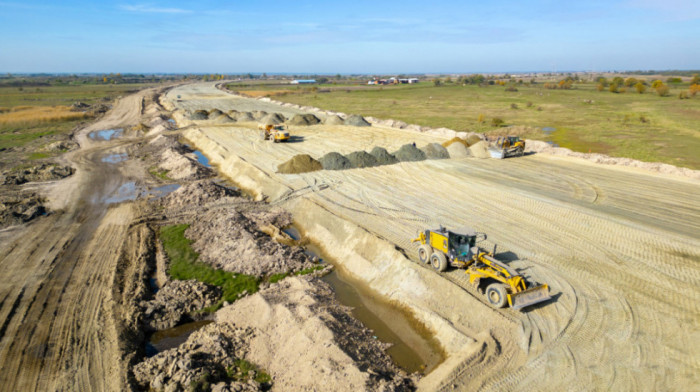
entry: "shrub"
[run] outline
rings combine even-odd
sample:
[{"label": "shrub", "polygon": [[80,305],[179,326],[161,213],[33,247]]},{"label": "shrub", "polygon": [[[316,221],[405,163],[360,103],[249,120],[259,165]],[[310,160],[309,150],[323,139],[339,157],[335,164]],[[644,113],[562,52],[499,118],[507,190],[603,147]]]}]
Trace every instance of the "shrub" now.
[{"label": "shrub", "polygon": [[677,84],[682,82],[682,79],[677,77],[670,77],[667,79],[667,83],[672,83]]},{"label": "shrub", "polygon": [[700,85],[700,75],[698,74],[694,74],[690,82],[691,85]]},{"label": "shrub", "polygon": [[484,123],[485,121],[485,115],[482,113],[481,112],[478,116],[477,121],[479,123]]},{"label": "shrub", "polygon": [[625,79],[624,85],[627,87],[631,87],[635,85],[640,82],[635,78],[632,77]]},{"label": "shrub", "polygon": [[511,85],[507,86],[509,87],[506,87],[505,91],[510,92],[517,92],[518,90],[515,86]]},{"label": "shrub", "polygon": [[[608,83],[607,79],[606,78],[601,76],[601,77],[596,78],[596,82],[603,85],[603,87],[607,87]],[[601,90],[602,92],[602,89]]]},{"label": "shrub", "polygon": [[491,124],[492,126],[499,127],[504,124],[504,121],[500,118],[494,117],[493,119],[492,117]]},{"label": "shrub", "polygon": [[662,83],[654,89],[656,90],[656,91],[659,96],[664,97],[669,95],[669,90],[668,86]]},{"label": "shrub", "polygon": [[442,83],[440,79],[439,78],[435,78],[433,81],[434,86],[436,86],[436,87],[441,85]]},{"label": "shrub", "polygon": [[528,107],[529,108],[533,106],[533,103],[529,101],[526,103],[527,108]]},{"label": "shrub", "polygon": [[616,83],[611,83],[609,87],[609,91],[613,93],[618,93],[618,84]]},{"label": "shrub", "polygon": [[644,123],[648,123],[649,121],[645,116],[641,115],[639,117],[640,122]]},{"label": "shrub", "polygon": [[621,77],[617,76],[612,79],[612,83],[615,84],[617,84],[619,86],[624,84],[624,79]]},{"label": "shrub", "polygon": [[510,108],[513,109],[518,109],[518,105],[515,103],[511,103]]},{"label": "shrub", "polygon": [[646,86],[640,82],[639,82],[635,84],[635,88],[636,90],[639,94],[643,94],[645,92],[646,88]]},{"label": "shrub", "polygon": [[605,85],[603,83],[599,83],[596,88],[599,92],[603,91],[605,89]]},{"label": "shrub", "polygon": [[699,91],[700,93],[700,83],[696,84],[692,84],[689,88],[690,95],[694,97]]},{"label": "shrub", "polygon": [[538,111],[542,111],[544,109],[540,106],[538,106],[536,110]]},{"label": "shrub", "polygon": [[620,93],[625,93],[627,92],[627,88],[625,87],[621,87],[619,90]]},{"label": "shrub", "polygon": [[690,96],[687,91],[681,91],[679,94],[679,99],[689,99],[690,97]]},{"label": "shrub", "polygon": [[651,87],[655,89],[660,86],[664,84],[663,83],[662,81],[657,79],[652,82]]}]

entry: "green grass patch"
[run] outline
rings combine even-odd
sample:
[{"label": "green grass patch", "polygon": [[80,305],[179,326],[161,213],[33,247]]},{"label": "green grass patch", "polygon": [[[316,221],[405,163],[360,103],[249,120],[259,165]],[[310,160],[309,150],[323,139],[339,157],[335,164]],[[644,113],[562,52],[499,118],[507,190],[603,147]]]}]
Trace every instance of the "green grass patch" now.
[{"label": "green grass patch", "polygon": [[195,279],[204,283],[220,287],[223,293],[221,302],[208,308],[207,311],[216,311],[224,301],[233,302],[238,299],[241,293],[246,290],[248,294],[258,292],[259,279],[253,276],[234,273],[216,269],[197,261],[199,256],[191,247],[191,241],[185,237],[184,232],[190,226],[186,224],[163,226],[160,231],[160,237],[166,253],[170,261],[170,266],[168,273],[172,279],[183,280]]},{"label": "green grass patch", "polygon": [[268,278],[268,282],[272,284],[272,283],[276,283],[282,280],[288,276],[290,275],[287,273],[278,273],[272,275]]},{"label": "green grass patch", "polygon": [[153,167],[149,169],[149,173],[153,176],[164,180],[170,180],[170,178],[166,175],[168,174],[168,170],[160,169],[156,167]]},{"label": "green grass patch", "polygon": [[260,369],[255,365],[250,362],[243,359],[236,359],[233,366],[232,366],[227,369],[227,374],[229,378],[239,382],[246,382],[250,380],[253,372],[255,372],[255,376],[251,378],[261,384],[270,384],[272,379],[270,375]]},{"label": "green grass patch", "polygon": [[297,276],[310,274],[316,271],[322,270],[326,267],[322,265],[318,265],[316,266],[305,269],[302,270],[295,273]]},{"label": "green grass patch", "polygon": [[51,156],[50,154],[42,152],[35,152],[30,154],[29,154],[28,158],[31,160],[36,160],[46,158]]},{"label": "green grass patch", "polygon": [[[597,92],[595,83],[576,83],[571,90],[547,89],[541,84],[517,86],[518,92],[507,92],[503,86],[485,86],[449,84],[437,87],[427,81],[414,85],[378,86],[331,86],[319,85],[314,92],[310,87],[256,86],[243,87],[232,85],[231,89],[287,89],[290,93],[274,97],[281,101],[348,113],[381,118],[390,118],[424,126],[449,128],[457,131],[492,132],[496,129],[492,124],[493,119],[502,119],[505,125],[518,125],[536,128],[552,127],[560,131],[548,136],[538,137],[581,152],[594,152],[648,161],[658,161],[700,170],[700,96],[682,100],[677,99],[679,92],[688,88],[684,85],[671,85],[670,97],[660,97],[650,89],[642,95],[632,91],[616,94],[606,91]],[[538,138],[536,133],[530,137]]]}]

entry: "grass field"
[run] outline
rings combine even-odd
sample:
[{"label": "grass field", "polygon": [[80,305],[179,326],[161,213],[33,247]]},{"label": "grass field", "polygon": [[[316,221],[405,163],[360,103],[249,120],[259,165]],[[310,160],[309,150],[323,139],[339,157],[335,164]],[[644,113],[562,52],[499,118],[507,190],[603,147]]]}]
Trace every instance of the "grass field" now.
[{"label": "grass field", "polygon": [[[319,85],[314,91],[311,86],[270,86],[266,89],[278,100],[330,110],[398,120],[431,127],[446,127],[459,131],[494,132],[493,118],[503,119],[505,125],[516,125],[537,128],[524,133],[526,137],[551,141],[563,147],[582,152],[596,152],[648,161],[657,161],[700,170],[700,96],[682,100],[678,98],[679,91],[688,89],[687,85],[670,86],[670,97],[660,97],[650,88],[643,94],[637,94],[632,87],[625,93],[612,93],[606,90],[598,92],[594,83],[575,84],[572,90],[546,90],[542,84],[516,86],[518,91],[508,93],[503,86],[485,86],[449,84],[437,87],[428,81],[414,85],[382,86],[357,86]],[[252,90],[257,97],[265,95],[265,86],[238,87],[234,84],[231,88],[241,91]],[[550,133],[541,132],[544,127],[555,129]]]},{"label": "grass field", "polygon": [[76,102],[83,102],[87,104],[93,104],[121,96],[148,86],[144,84],[122,84],[112,85],[90,84],[31,87],[20,88],[16,87],[0,87],[0,149],[6,149],[16,147],[27,147],[27,151],[20,158],[28,158],[31,154],[35,154],[34,150],[54,140],[52,136],[64,135],[70,132],[82,121],[90,118],[83,113],[70,111],[70,105]]}]

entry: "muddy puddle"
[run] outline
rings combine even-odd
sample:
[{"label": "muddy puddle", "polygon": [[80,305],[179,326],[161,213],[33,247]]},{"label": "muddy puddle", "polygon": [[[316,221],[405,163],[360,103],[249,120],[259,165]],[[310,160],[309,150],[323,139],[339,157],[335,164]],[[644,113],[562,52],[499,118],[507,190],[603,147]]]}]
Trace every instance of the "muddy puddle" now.
[{"label": "muddy puddle", "polygon": [[190,335],[201,328],[213,322],[212,320],[202,320],[183,324],[175,327],[153,333],[148,340],[146,347],[146,354],[149,358],[160,352],[176,347],[185,342]]},{"label": "muddy puddle", "polygon": [[118,163],[124,161],[128,159],[128,155],[125,153],[116,153],[114,154],[110,154],[106,156],[101,159],[102,162],[111,163]]},{"label": "muddy puddle", "polygon": [[105,203],[110,204],[134,200],[141,197],[153,196],[157,198],[163,197],[176,190],[182,185],[178,184],[169,184],[145,190],[138,186],[132,181],[121,184],[112,194],[112,195],[104,200]]},{"label": "muddy puddle", "polygon": [[110,129],[94,131],[89,133],[88,137],[93,140],[103,141],[107,141],[118,138],[123,135],[123,129]]},{"label": "muddy puddle", "polygon": [[[351,307],[353,316],[364,324],[367,328],[371,329],[378,340],[392,344],[387,352],[398,366],[409,372],[418,372],[426,374],[442,362],[444,356],[439,344],[429,332],[417,322],[406,312],[380,298],[361,282],[351,278],[341,271],[335,270],[321,279],[327,283],[333,288],[337,299],[341,304]],[[317,245],[307,244],[304,251],[313,258],[336,265],[334,261],[326,256]],[[299,231],[293,227],[283,230],[291,237],[297,240],[301,238]]]}]

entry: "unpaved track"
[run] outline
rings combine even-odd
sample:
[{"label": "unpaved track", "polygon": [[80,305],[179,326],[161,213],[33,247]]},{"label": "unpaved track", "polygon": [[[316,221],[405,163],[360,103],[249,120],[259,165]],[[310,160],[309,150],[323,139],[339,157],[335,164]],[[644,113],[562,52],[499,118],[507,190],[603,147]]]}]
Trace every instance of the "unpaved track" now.
[{"label": "unpaved track", "polygon": [[[418,229],[441,224],[450,227],[469,225],[490,235],[485,247],[498,242],[498,255],[533,281],[550,284],[553,301],[525,312],[490,310],[468,285],[462,271],[449,271],[444,284],[465,287],[460,297],[445,299],[445,307],[432,309],[464,333],[486,343],[483,348],[464,357],[441,382],[424,387],[472,390],[686,390],[700,384],[700,236],[700,182],[627,168],[598,165],[573,158],[536,155],[498,161],[471,159],[432,161],[344,171],[323,171],[299,175],[276,175],[276,166],[298,153],[308,153],[317,158],[330,151],[349,152],[378,145],[392,150],[404,143],[429,141],[426,135],[380,127],[362,128],[322,126],[292,128],[292,135],[305,137],[303,142],[278,145],[258,140],[256,131],[240,127],[202,126],[186,133],[235,179],[250,180],[251,176],[240,171],[243,166],[262,172],[256,180],[277,184],[270,201],[284,206],[296,199],[306,199],[413,254],[415,248],[408,242]],[[211,84],[179,87],[168,93],[182,95],[182,102],[172,102],[182,109],[236,109],[243,98],[228,98]],[[281,111],[267,103],[245,99],[245,110]],[[454,311],[467,311],[471,316],[455,319]],[[404,261],[404,268],[424,268]],[[237,156],[245,161],[234,164],[229,160]]]},{"label": "unpaved track", "polygon": [[116,262],[121,252],[132,212],[129,203],[110,208],[105,200],[124,179],[117,166],[100,161],[106,150],[121,141],[96,143],[85,137],[89,131],[135,124],[141,113],[142,92],[120,100],[104,118],[80,132],[77,136],[82,148],[63,157],[78,169],[72,178],[47,186],[52,205],[61,207],[64,211],[39,219],[25,227],[0,234],[0,336],[0,390],[14,391],[79,390],[122,390],[126,370],[121,368],[111,298]]}]

